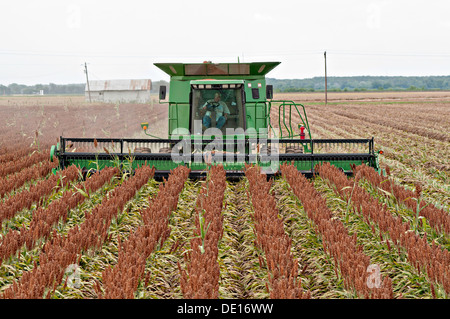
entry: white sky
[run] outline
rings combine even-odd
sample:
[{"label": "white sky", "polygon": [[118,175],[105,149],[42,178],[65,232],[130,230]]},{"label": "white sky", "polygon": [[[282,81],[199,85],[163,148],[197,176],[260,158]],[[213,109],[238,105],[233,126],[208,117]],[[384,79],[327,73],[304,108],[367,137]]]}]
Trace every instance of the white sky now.
[{"label": "white sky", "polygon": [[84,62],[88,62],[89,79],[149,78],[155,81],[170,78],[152,64],[158,62],[202,62],[206,60],[217,62],[257,61],[282,61],[281,65],[267,75],[274,78],[306,78],[324,75],[324,61],[323,52],[327,51],[327,76],[368,75],[450,75],[450,1],[446,0],[328,0],[268,0],[243,0],[209,1],[203,0],[111,1],[5,0],[0,5],[0,84],[85,83]]}]

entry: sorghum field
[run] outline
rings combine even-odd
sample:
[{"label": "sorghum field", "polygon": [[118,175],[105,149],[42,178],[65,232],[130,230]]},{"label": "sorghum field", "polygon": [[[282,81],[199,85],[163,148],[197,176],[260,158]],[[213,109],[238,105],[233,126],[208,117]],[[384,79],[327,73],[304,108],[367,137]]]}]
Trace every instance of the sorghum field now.
[{"label": "sorghum field", "polygon": [[238,181],[226,181],[224,170],[219,166],[211,167],[207,179],[189,181],[185,167],[175,169],[166,181],[155,181],[152,167],[142,166],[131,176],[115,168],[105,169],[84,181],[75,166],[54,174],[50,171],[58,164],[49,161],[49,148],[62,135],[68,137],[144,137],[139,124],[144,121],[150,122],[149,134],[167,137],[167,106],[154,101],[149,104],[89,104],[81,97],[0,97],[0,298],[96,299],[101,298],[221,298],[225,299],[304,298],[320,299],[387,298],[424,299],[450,297],[450,130],[450,92],[330,93],[327,106],[319,94],[278,94],[277,99],[285,98],[305,104],[313,138],[375,138],[375,147],[384,151],[380,159],[387,176],[379,176],[373,169],[363,166],[354,167],[354,177],[348,178],[330,165],[317,166],[317,176],[308,180],[289,165],[282,165],[280,178],[268,181],[255,167],[247,167],[245,177]]}]

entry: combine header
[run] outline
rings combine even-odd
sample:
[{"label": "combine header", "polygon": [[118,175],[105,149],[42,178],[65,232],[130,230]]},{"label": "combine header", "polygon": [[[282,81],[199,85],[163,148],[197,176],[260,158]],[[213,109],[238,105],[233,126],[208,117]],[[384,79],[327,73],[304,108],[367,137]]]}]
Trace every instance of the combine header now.
[{"label": "combine header", "polygon": [[159,138],[146,133],[150,123],[141,123],[142,130],[151,138],[132,139],[120,138],[77,138],[61,137],[60,142],[51,148],[51,158],[58,157],[61,168],[74,164],[87,171],[101,169],[107,166],[119,166],[130,171],[145,163],[156,168],[155,176],[167,176],[171,170],[182,164],[191,169],[191,177],[206,176],[208,165],[223,164],[229,178],[243,176],[245,164],[257,164],[269,175],[278,174],[281,163],[292,162],[304,175],[313,176],[316,163],[329,162],[348,174],[352,174],[351,165],[365,164],[379,170],[378,154],[374,149],[373,138],[365,139],[313,139],[304,106],[292,101],[274,100],[272,85],[266,85],[265,75],[280,63],[278,62],[229,63],[216,64],[207,62],[197,64],[171,63],[158,63],[154,65],[170,75],[170,85],[169,100],[165,102],[166,96],[166,87],[161,86],[159,94],[160,103],[168,105],[168,139]]}]

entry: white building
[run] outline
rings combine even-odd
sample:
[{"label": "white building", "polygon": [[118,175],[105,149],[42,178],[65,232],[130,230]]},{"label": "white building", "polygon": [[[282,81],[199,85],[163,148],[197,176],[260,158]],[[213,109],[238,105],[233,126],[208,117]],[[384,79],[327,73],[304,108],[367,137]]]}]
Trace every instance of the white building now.
[{"label": "white building", "polygon": [[103,80],[89,81],[89,90],[88,89],[88,85],[85,86],[85,98],[89,103],[89,91],[90,89],[90,98],[92,102],[106,102],[119,103],[123,102],[136,103],[145,103],[150,102],[151,79],[129,79],[127,80]]}]

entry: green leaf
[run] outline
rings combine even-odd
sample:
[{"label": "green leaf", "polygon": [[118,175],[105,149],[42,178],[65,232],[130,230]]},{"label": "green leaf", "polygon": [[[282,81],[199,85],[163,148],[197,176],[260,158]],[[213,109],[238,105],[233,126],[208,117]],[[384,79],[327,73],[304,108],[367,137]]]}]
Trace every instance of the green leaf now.
[{"label": "green leaf", "polygon": [[378,187],[378,190],[382,192],[386,195],[390,197],[394,196],[392,195],[393,194],[389,192]]},{"label": "green leaf", "polygon": [[82,188],[78,188],[74,185],[72,186],[81,194],[86,198],[89,198],[89,194],[81,189]]}]

